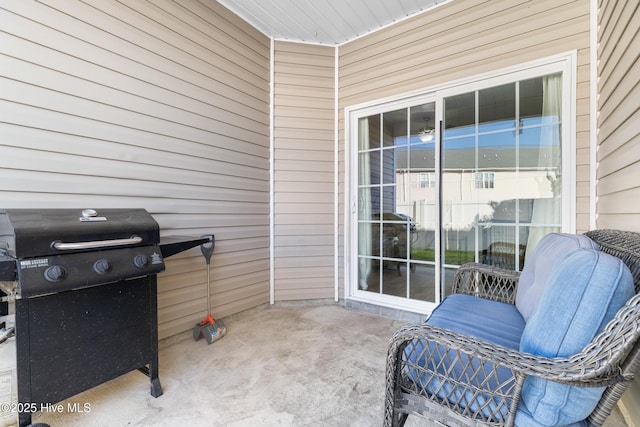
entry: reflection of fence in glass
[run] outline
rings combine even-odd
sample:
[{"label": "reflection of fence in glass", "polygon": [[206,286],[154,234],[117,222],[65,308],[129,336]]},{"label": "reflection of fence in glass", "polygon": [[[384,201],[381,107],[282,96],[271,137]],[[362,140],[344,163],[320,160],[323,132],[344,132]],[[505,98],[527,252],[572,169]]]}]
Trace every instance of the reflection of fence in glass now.
[{"label": "reflection of fence in glass", "polygon": [[[544,201],[549,199],[514,199],[497,202],[479,203],[447,200],[443,201],[443,216],[442,220],[444,263],[448,265],[460,265],[466,262],[476,261],[505,268],[521,270],[524,263],[527,247],[530,243],[530,230],[539,228],[531,222],[533,207],[536,202]],[[437,208],[435,201],[417,200],[410,205],[405,204],[401,208],[402,213],[412,218],[415,229],[410,248],[410,258],[415,261],[435,262],[435,248]],[[561,224],[546,224],[554,231],[560,230]]]}]

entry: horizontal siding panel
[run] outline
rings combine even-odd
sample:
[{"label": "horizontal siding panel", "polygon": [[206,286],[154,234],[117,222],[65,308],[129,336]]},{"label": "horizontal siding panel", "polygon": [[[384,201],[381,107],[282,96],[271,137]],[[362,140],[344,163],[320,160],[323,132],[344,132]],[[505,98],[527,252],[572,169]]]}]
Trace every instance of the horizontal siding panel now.
[{"label": "horizontal siding panel", "polygon": [[277,181],[293,181],[301,183],[312,182],[330,182],[333,178],[333,172],[319,172],[309,173],[297,171],[284,171],[276,170],[275,177]]},{"label": "horizontal siding panel", "polygon": [[277,233],[279,237],[286,236],[291,236],[304,235],[308,236],[325,235],[333,235],[334,230],[332,224],[319,224],[311,227],[304,225],[277,225]]},{"label": "horizontal siding panel", "polygon": [[238,213],[251,215],[258,213],[264,214],[269,197],[258,191],[252,191],[232,190],[224,188],[208,187],[185,184],[176,184],[168,182],[147,181],[137,180],[135,187],[128,178],[108,178],[84,175],[72,175],[61,173],[51,173],[36,171],[14,169],[10,163],[0,160],[0,180],[6,180],[0,192],[28,192],[35,188],[44,189],[43,181],[50,187],[49,192],[56,194],[55,188],[64,188],[66,193],[70,195],[81,195],[108,196],[116,192],[119,196],[132,198],[145,197],[170,198],[174,200],[190,200],[199,199],[207,203],[210,208],[208,213]]},{"label": "horizontal siding panel", "polygon": [[608,176],[600,178],[598,189],[599,194],[606,195],[633,189],[638,187],[638,177],[640,177],[640,157],[635,162],[623,168],[618,169],[612,174]]},{"label": "horizontal siding panel", "polygon": [[[0,160],[0,166],[12,169],[37,170],[48,173],[72,174],[74,179],[78,179],[77,175],[88,176],[103,176],[105,168],[113,173],[109,179],[127,179],[143,181],[149,180],[159,185],[170,182],[195,185],[202,183],[202,179],[211,177],[212,173],[199,172],[186,169],[178,169],[160,165],[152,165],[130,161],[125,161],[65,154],[47,151],[28,150],[5,145],[5,155]],[[236,171],[245,171],[247,177],[243,182],[249,186],[253,183],[256,188],[261,186],[255,182],[265,178],[266,172],[258,169],[246,167],[237,167]],[[219,163],[210,161],[213,172]],[[56,156],[56,162],[50,162],[52,155]],[[219,168],[224,171],[229,165],[223,165]],[[163,194],[167,194],[166,190]]]},{"label": "horizontal siding panel", "polygon": [[[335,72],[335,48],[280,42],[275,42],[274,110],[275,114],[273,135],[275,165],[274,182],[275,198],[274,219],[274,254],[275,300],[329,298],[334,294],[333,245],[333,184],[334,180]],[[280,262],[294,257],[301,263]],[[296,289],[290,290],[289,281],[296,283]],[[302,264],[305,259],[311,260]]]},{"label": "horizontal siding panel", "polygon": [[332,225],[334,222],[333,215],[299,214],[301,213],[287,214],[280,212],[274,220],[275,226],[298,225],[304,225],[310,227],[314,227],[318,225]]},{"label": "horizontal siding panel", "polygon": [[[640,232],[640,213],[614,213],[616,214],[598,213],[598,228],[607,229],[616,229]],[[629,396],[632,406],[636,401],[633,399],[638,395],[634,394],[630,394]],[[632,384],[637,384],[637,381]]]},{"label": "horizontal siding panel", "polygon": [[274,154],[275,161],[281,160],[284,161],[288,160],[303,161],[311,158],[315,161],[324,162],[333,162],[334,152],[319,149],[322,147],[311,147],[317,149],[313,150],[279,148]]},{"label": "horizontal siding panel", "polygon": [[[275,81],[278,82],[282,82],[285,84],[292,84],[293,81],[300,81],[304,84],[303,78],[317,79],[322,82],[322,81],[327,82],[331,81],[331,85],[321,85],[326,88],[333,88],[333,81],[332,79],[334,71],[333,57],[332,59],[332,64],[325,66],[316,66],[297,62],[289,63],[279,62],[279,71]],[[328,95],[330,91],[326,91]]]},{"label": "horizontal siding panel", "polygon": [[[550,0],[542,1],[514,0],[506,1],[468,0],[459,3],[437,8],[406,21],[399,25],[391,26],[370,36],[364,37],[341,47],[341,52],[349,56],[345,61],[344,65],[362,61],[378,54],[388,55],[393,54],[398,55],[398,47],[410,54],[420,53],[419,45],[442,42],[457,46],[454,51],[479,46],[478,39],[493,40],[510,38],[518,34],[531,32],[571,18],[577,14],[588,15],[588,3],[572,1],[561,2]],[[406,44],[415,50],[405,48]]]},{"label": "horizontal siding panel", "polygon": [[313,75],[314,86],[309,88],[308,83],[311,76],[303,75],[290,74],[288,70],[280,70],[274,77],[275,89],[276,94],[280,93],[280,89],[289,88],[289,90],[301,88],[299,89],[303,91],[313,91],[314,95],[308,95],[310,96],[321,97],[330,100],[333,93],[334,81],[334,76],[322,78]]},{"label": "horizontal siding panel", "polygon": [[[269,78],[266,57],[260,62],[251,61],[257,56],[250,55],[233,58],[238,53],[234,49],[219,42],[206,34],[199,34],[208,38],[205,48],[194,42],[193,24],[198,22],[196,15],[190,18],[188,25],[180,25],[177,33],[174,17],[164,16],[157,7],[147,2],[130,3],[125,7],[108,0],[98,0],[86,5],[80,3],[74,4],[64,0],[42,0],[52,9],[63,13],[56,13],[56,22],[60,31],[65,25],[86,26],[103,29],[109,29],[111,34],[116,33],[121,37],[117,37],[102,34],[100,39],[87,38],[98,46],[106,40],[117,48],[121,42],[127,52],[148,54],[152,52],[163,65],[167,64],[166,57],[172,58],[170,62],[197,71],[210,78],[214,77],[216,81],[233,90],[237,90],[255,82],[255,89],[268,95],[260,82]],[[244,73],[262,68],[262,75],[248,75]],[[79,22],[71,17],[75,15],[82,15],[83,19]],[[220,34],[208,26],[207,31]],[[171,28],[164,26],[162,22],[171,24]],[[97,33],[87,31],[87,33],[97,37]],[[144,61],[153,65],[154,61]],[[139,19],[141,15],[147,19]],[[234,43],[236,47],[242,46]]]},{"label": "horizontal siding panel", "polygon": [[[0,10],[0,18],[7,27],[7,32],[25,40],[29,40],[29,50],[23,51],[20,57],[24,56],[36,64],[45,65],[39,63],[40,59],[48,59],[53,67],[68,61],[72,66],[80,66],[80,71],[94,67],[97,72],[79,77],[90,80],[103,75],[109,76],[110,70],[125,75],[129,75],[140,82],[148,82],[160,88],[173,88],[172,83],[176,85],[178,90],[186,85],[192,87],[187,93],[192,93],[199,88],[209,90],[213,96],[221,95],[220,101],[233,103],[237,100],[244,101],[244,105],[256,107],[268,99],[268,92],[263,92],[262,100],[249,93],[239,91],[234,87],[228,86],[209,77],[206,71],[190,69],[182,64],[190,64],[189,57],[178,60],[170,60],[154,52],[164,51],[166,47],[151,49],[145,49],[126,40],[138,40],[135,35],[127,35],[123,39],[99,28],[119,29],[122,25],[111,26],[112,21],[95,23],[104,27],[96,27],[86,26],[79,20],[45,7],[34,8],[25,3],[26,10],[19,10],[18,13],[28,13],[34,21],[18,20]],[[74,28],[78,31],[84,30],[83,37],[76,37],[64,33],[66,28]],[[43,46],[50,52],[44,56],[38,45]],[[59,28],[51,28],[54,18]],[[137,83],[137,87],[144,88],[148,85]],[[147,36],[150,43],[158,41]],[[56,61],[50,59],[50,55],[55,55]],[[131,30],[128,25],[122,31]],[[125,86],[130,90],[135,90],[129,86]],[[109,45],[110,49],[102,48]],[[69,7],[71,3],[65,2]]]},{"label": "horizontal siding panel", "polygon": [[[333,141],[330,141],[326,138],[313,139],[308,137],[308,135],[303,135],[303,137],[297,138],[278,138],[278,149],[275,154],[279,156],[279,153],[286,152],[290,153],[298,151],[305,152],[311,152],[310,154],[313,158],[317,158],[323,154],[320,153],[329,153],[333,146]],[[330,131],[325,131],[326,136],[330,134]]]},{"label": "horizontal siding panel", "polygon": [[[275,214],[292,214],[296,213],[300,215],[315,215],[319,216],[328,215],[330,216],[333,215],[333,207],[329,204],[327,207],[327,203],[301,203],[289,204],[283,203],[275,207]],[[313,226],[313,221],[309,224]]]},{"label": "horizontal siding panel", "polygon": [[334,167],[332,162],[309,160],[302,161],[300,160],[278,160],[278,168],[284,169],[288,171],[301,171],[307,174],[313,174],[316,172],[322,172],[328,169]]},{"label": "horizontal siding panel", "polygon": [[333,246],[325,246],[309,245],[302,251],[298,246],[280,247],[275,247],[274,254],[276,258],[283,256],[284,257],[301,256],[310,257],[333,256]]},{"label": "horizontal siding panel", "polygon": [[[173,2],[118,2],[99,0],[88,2],[45,0],[38,2],[11,1],[0,4],[0,170],[2,208],[38,208],[56,206],[107,208],[146,208],[159,223],[162,236],[216,234],[216,248],[212,263],[212,300],[215,316],[225,316],[268,302],[269,295],[270,41],[216,2],[181,0]],[[206,312],[206,271],[203,257],[196,247],[166,260],[167,271],[159,275],[159,338],[191,330]]]},{"label": "horizontal siding panel", "polygon": [[[291,197],[297,200],[300,194],[319,193],[331,193],[333,198],[333,182],[306,182],[304,188],[304,192],[301,193],[301,187],[299,183],[294,181],[280,181],[275,184],[275,188],[277,193],[275,197],[284,197],[286,201],[286,197]],[[287,194],[291,194],[291,196],[287,196]]]},{"label": "horizontal siding panel", "polygon": [[278,116],[274,121],[274,126],[277,128],[287,128],[294,129],[300,132],[300,127],[303,125],[310,129],[315,129],[324,130],[328,127],[333,126],[333,120],[328,118],[312,118],[304,117],[300,118],[292,117],[282,117]]},{"label": "horizontal siding panel", "polygon": [[[289,107],[300,108],[304,108],[319,110],[327,110],[327,98],[329,95],[328,91],[323,91],[322,93],[318,93],[316,97],[310,97],[305,99],[303,105],[301,106],[301,101],[298,96],[292,95],[287,95],[280,93],[277,98],[277,108]],[[331,96],[331,100],[333,101],[333,96]]]},{"label": "horizontal siding panel", "polygon": [[[415,84],[423,81],[422,86],[427,83],[434,84],[458,79],[468,75],[469,66],[475,68],[478,73],[513,65],[513,58],[519,55],[522,62],[552,55],[577,47],[587,46],[576,46],[576,42],[583,40],[588,40],[588,30],[571,36],[563,37],[568,31],[585,30],[585,19],[576,19],[572,23],[557,29],[557,31],[549,33],[542,31],[529,37],[525,37],[504,42],[497,42],[491,46],[483,46],[488,49],[492,48],[497,53],[488,56],[486,51],[480,50],[470,52],[452,53],[450,49],[444,52],[440,61],[429,64],[420,63],[412,67],[399,70],[391,69],[388,73],[381,76],[375,65],[359,79],[359,76],[354,76],[352,83],[341,78],[344,89],[351,89],[359,92],[374,91],[376,86],[385,86],[384,94],[394,90],[396,94],[420,88]],[[539,55],[526,57],[521,52],[537,47],[536,41],[549,43],[544,51],[538,51]],[[399,82],[395,84],[388,84],[392,82]],[[377,80],[382,79],[384,84]],[[416,87],[407,87],[408,84]],[[402,81],[401,76],[407,80]]]},{"label": "horizontal siding panel", "polygon": [[[638,212],[637,206],[640,206],[640,191],[636,188],[626,190],[608,194],[600,194],[598,200],[598,214],[633,214]],[[599,182],[599,189],[602,184],[602,182]]]},{"label": "horizontal siding panel", "polygon": [[[296,246],[322,245],[330,246],[333,245],[333,237],[332,233],[321,235],[314,234],[310,236],[303,233],[296,235],[287,235],[283,236],[279,235],[274,239],[274,245],[279,247]],[[305,250],[302,247],[301,250]]]},{"label": "horizontal siding panel", "polygon": [[619,170],[640,159],[640,135],[637,130],[637,120],[640,119],[640,111],[631,118],[623,123],[608,139],[606,145],[601,145],[598,154],[598,159],[600,163],[598,167],[598,177],[602,177],[614,173]]},{"label": "horizontal siding panel", "polygon": [[[203,143],[219,135],[225,136],[247,141],[263,138],[268,135],[249,129],[241,128],[196,114],[192,114],[166,106],[144,100],[137,103],[119,103],[120,105],[108,105],[109,100],[99,101],[87,99],[80,94],[76,95],[65,94],[60,91],[39,88],[34,85],[19,83],[14,81],[9,84],[5,81],[2,85],[3,91],[2,95],[4,100],[32,107],[59,112],[63,112],[69,116],[75,116],[76,120],[81,119],[88,119],[93,121],[102,122],[109,118],[108,123],[149,132],[157,133],[175,138],[191,139]],[[101,88],[94,88],[112,99],[119,99],[121,94],[102,92]],[[185,120],[177,126],[174,121],[177,116]],[[130,110],[133,106],[138,110]]]},{"label": "horizontal siding panel", "polygon": [[[305,280],[304,287],[308,286],[307,281],[312,282],[319,278],[319,282],[323,283],[323,286],[327,286],[328,282],[330,287],[332,284],[333,266],[313,266],[315,267],[295,268],[278,268],[275,279],[279,281],[281,280],[285,283],[292,281],[303,279]],[[280,286],[281,290],[284,286]],[[297,287],[301,288],[300,284]]]},{"label": "horizontal siding panel", "polygon": [[322,146],[326,147],[330,144],[333,145],[333,141],[334,133],[332,129],[305,129],[303,133],[301,133],[300,129],[294,128],[280,128],[276,127],[274,130],[274,136],[277,140],[284,139],[289,141],[301,137],[300,141],[313,140],[323,142]]},{"label": "horizontal siding panel", "polygon": [[[333,123],[334,117],[334,113],[332,109],[324,108],[306,108],[299,105],[286,106],[279,105],[275,106],[279,110],[278,118],[283,117],[298,119],[298,127],[300,124],[300,120],[303,119],[306,123],[308,119],[319,119],[324,121],[329,120]],[[326,129],[326,125],[321,129]]]},{"label": "horizontal siding panel", "polygon": [[[266,170],[265,159],[269,152],[268,148],[254,143],[255,139],[243,141],[223,137],[215,138],[210,134],[202,133],[191,141],[187,139],[187,131],[179,137],[173,137],[154,132],[148,132],[98,120],[89,120],[63,113],[0,100],[0,113],[6,123],[0,123],[4,132],[11,133],[14,138],[5,140],[8,145],[17,140],[16,146],[54,150],[58,147],[64,147],[65,152],[84,155],[101,155],[110,158],[129,159],[141,148],[147,148],[146,154],[156,157],[165,155],[174,156],[183,154],[189,157],[196,167],[202,159],[214,159],[218,161],[225,159],[230,163],[241,165],[245,162]],[[217,147],[212,145],[214,139],[217,143],[226,142],[227,147]],[[0,78],[0,88],[12,84]],[[86,138],[91,139],[91,144],[87,144]],[[24,138],[25,132],[31,137]],[[178,166],[183,162],[177,161]]]},{"label": "horizontal siding panel", "polygon": [[327,183],[322,192],[306,192],[302,193],[288,192],[279,192],[280,186],[276,187],[277,194],[275,196],[275,204],[286,203],[292,204],[305,203],[309,203],[332,204],[334,196],[332,192],[332,183]]},{"label": "horizontal siding panel", "polygon": [[322,267],[329,267],[333,268],[334,260],[332,256],[326,256],[324,257],[282,257],[278,258],[278,265],[282,268],[288,268],[292,269],[299,268]]},{"label": "horizontal siding panel", "polygon": [[[608,138],[616,129],[620,124],[620,118],[628,118],[638,113],[637,105],[633,100],[637,99],[640,94],[640,81],[631,79],[625,79],[613,88],[601,88],[601,90],[609,96],[601,97],[600,102],[601,113],[599,119],[601,123],[600,129],[601,137],[604,139]],[[620,64],[628,75],[640,75],[640,54],[637,54],[633,64]]]},{"label": "horizontal siding panel", "polygon": [[[612,8],[609,10],[602,10],[599,16],[602,19],[606,19],[607,22],[601,23],[598,35],[599,39],[598,53],[599,63],[603,69],[612,68],[619,68],[618,64],[628,61],[634,57],[633,52],[637,52],[632,47],[633,41],[637,36],[638,28],[637,23],[640,18],[640,5],[636,0],[626,1],[606,2]],[[607,74],[602,76],[602,78],[599,83],[605,88],[611,81],[614,86],[621,80],[621,76],[609,75]]]},{"label": "horizontal siding panel", "polygon": [[[287,51],[280,48],[282,42],[276,42],[275,56],[277,57],[277,65],[279,69],[283,69],[286,71],[291,64],[316,67],[317,71],[314,72],[315,75],[323,80],[329,76],[333,76],[334,71],[333,70],[334,54],[333,48],[327,47],[320,47],[320,50],[331,53],[326,55],[321,55],[311,52],[309,54]],[[301,44],[301,48],[304,49],[308,48],[317,52],[316,46]],[[323,69],[325,72],[321,73]]]},{"label": "horizontal siding panel", "polygon": [[305,281],[306,288],[299,289],[301,288],[279,289],[275,294],[276,301],[295,301],[317,299],[333,299],[333,291],[327,289],[328,284],[322,281],[318,282]]},{"label": "horizontal siding panel", "polygon": [[[286,84],[279,84],[274,86],[274,91],[278,96],[282,95],[287,96],[298,96],[302,99],[303,98],[321,98],[329,102],[328,92],[331,88],[318,88],[310,86],[301,86]],[[277,97],[276,99],[276,105],[277,103]]]},{"label": "horizontal siding panel", "polygon": [[[555,2],[551,1],[535,3],[532,8],[509,8],[504,6],[510,2],[491,2],[496,8],[503,9],[503,13],[495,13],[485,19],[477,16],[468,16],[469,21],[463,21],[458,25],[454,25],[458,16],[436,24],[431,22],[422,29],[414,31],[409,30],[401,37],[387,39],[388,49],[378,44],[371,46],[362,46],[355,58],[345,58],[343,63],[341,50],[341,83],[348,87],[353,79],[357,84],[359,74],[368,70],[384,75],[395,73],[403,73],[417,66],[429,68],[450,69],[466,61],[467,65],[483,59],[482,54],[498,52],[502,55],[526,51],[528,47],[554,41],[576,33],[588,31],[584,24],[589,15],[588,3],[582,2],[582,7],[577,10],[575,2],[565,4],[560,8],[536,15],[534,11],[536,5],[547,8],[553,7]],[[512,15],[520,13],[520,19]]]}]

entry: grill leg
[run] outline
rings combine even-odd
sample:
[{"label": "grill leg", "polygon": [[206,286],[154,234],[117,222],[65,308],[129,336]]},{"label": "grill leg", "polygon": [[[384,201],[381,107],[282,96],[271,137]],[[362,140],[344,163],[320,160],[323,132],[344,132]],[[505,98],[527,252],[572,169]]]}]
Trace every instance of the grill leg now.
[{"label": "grill leg", "polygon": [[151,326],[151,359],[149,365],[150,390],[151,395],[156,398],[162,395],[163,393],[159,378],[158,353],[158,327],[157,314],[158,310],[157,303],[157,278],[155,275],[150,278],[150,284],[149,288],[150,292],[150,306]]}]

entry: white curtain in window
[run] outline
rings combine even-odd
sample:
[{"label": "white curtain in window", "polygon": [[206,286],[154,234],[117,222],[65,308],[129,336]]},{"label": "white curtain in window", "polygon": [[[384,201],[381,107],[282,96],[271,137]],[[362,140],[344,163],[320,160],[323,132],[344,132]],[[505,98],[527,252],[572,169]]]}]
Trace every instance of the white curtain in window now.
[{"label": "white curtain in window", "polygon": [[539,167],[545,167],[547,172],[546,177],[551,187],[552,198],[539,198],[534,201],[532,213],[532,225],[543,224],[548,226],[535,226],[530,228],[525,259],[532,253],[534,248],[544,235],[554,231],[558,231],[558,226],[551,226],[561,223],[561,159],[555,155],[551,163],[544,157],[545,153],[549,156],[549,151],[544,148],[549,147],[556,147],[560,153],[560,126],[562,106],[562,74],[555,74],[543,77],[543,100],[541,126],[539,159],[538,163]]},{"label": "white curtain in window", "polygon": [[[359,219],[371,220],[371,189],[369,186],[371,181],[370,176],[370,157],[369,152],[365,152],[359,155],[360,164],[359,165],[359,198],[358,203],[359,215]],[[358,240],[359,254],[372,255],[372,232],[370,223],[359,222]],[[367,290],[368,286],[367,280],[371,272],[372,263],[370,258],[365,258],[361,256],[358,258],[359,264],[359,289]],[[363,118],[359,120],[359,147],[361,151],[369,148],[369,122],[368,118]]]}]

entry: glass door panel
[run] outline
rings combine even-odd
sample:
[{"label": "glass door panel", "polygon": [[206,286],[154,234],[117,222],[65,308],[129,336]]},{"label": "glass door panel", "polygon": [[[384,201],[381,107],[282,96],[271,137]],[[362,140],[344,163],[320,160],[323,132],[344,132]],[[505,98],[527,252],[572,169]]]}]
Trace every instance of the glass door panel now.
[{"label": "glass door panel", "polygon": [[423,105],[373,115],[359,120],[358,227],[358,289],[376,294],[436,302],[435,261],[435,238],[436,222],[435,209],[436,191],[435,168],[435,102]]}]

